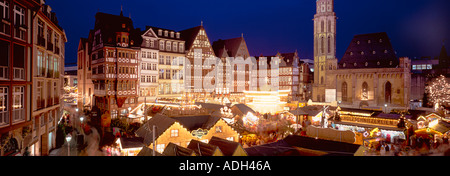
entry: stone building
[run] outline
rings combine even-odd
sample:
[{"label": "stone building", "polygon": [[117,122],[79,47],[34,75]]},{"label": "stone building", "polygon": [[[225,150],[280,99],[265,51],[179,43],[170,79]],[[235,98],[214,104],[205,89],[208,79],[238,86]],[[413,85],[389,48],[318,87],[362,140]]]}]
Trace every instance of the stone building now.
[{"label": "stone building", "polygon": [[[327,66],[337,62],[336,55],[336,15],[334,11],[334,0],[316,0],[316,6],[317,10],[314,16],[314,71],[313,96],[313,101],[325,102],[325,90],[327,85],[325,81],[328,71]],[[336,68],[336,64],[332,67]]]},{"label": "stone building", "polygon": [[339,68],[335,69],[335,64],[331,64],[327,66],[326,86],[327,92],[326,96],[327,102],[338,101],[341,106],[346,106],[359,108],[366,107],[372,107],[376,109],[380,109],[387,105],[390,109],[398,107],[408,107],[410,98],[410,87],[411,75],[410,68],[411,64],[409,58],[397,58],[394,50],[386,33],[374,33],[370,34],[356,35],[351,42],[341,61],[337,64]]}]

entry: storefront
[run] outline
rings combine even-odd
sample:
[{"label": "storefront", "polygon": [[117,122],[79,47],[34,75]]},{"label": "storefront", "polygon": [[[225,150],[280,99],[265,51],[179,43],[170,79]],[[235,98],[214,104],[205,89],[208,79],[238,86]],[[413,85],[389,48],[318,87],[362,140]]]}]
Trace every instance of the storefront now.
[{"label": "storefront", "polygon": [[334,127],[341,131],[346,131],[348,130],[360,133],[363,135],[363,139],[378,137],[384,138],[385,140],[390,142],[394,142],[400,139],[405,140],[406,140],[406,136],[404,132],[404,129],[394,127],[380,126],[366,124],[362,124],[347,122],[334,122]]}]

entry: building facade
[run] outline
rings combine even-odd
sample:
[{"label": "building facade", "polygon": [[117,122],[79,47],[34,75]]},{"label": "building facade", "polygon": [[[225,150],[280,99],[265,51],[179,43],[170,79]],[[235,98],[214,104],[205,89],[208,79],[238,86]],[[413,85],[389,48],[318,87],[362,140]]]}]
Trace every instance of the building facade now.
[{"label": "building facade", "polygon": [[158,43],[158,38],[156,34],[152,28],[148,28],[141,35],[142,39],[140,60],[139,76],[140,80],[139,89],[140,91],[139,102],[148,102],[156,100],[158,93],[158,60],[159,56]]},{"label": "building facade", "polygon": [[56,131],[56,125],[62,115],[63,109],[61,98],[63,93],[64,75],[65,46],[64,45],[67,40],[64,30],[59,26],[54,12],[51,12],[51,7],[40,2],[42,6],[36,17],[33,21],[35,26],[34,31],[35,41],[33,44],[33,55],[37,59],[33,60],[33,65],[37,65],[37,69],[33,71],[33,94],[32,99],[33,111],[32,116],[36,127],[39,121],[40,130],[36,130],[36,138],[39,140],[30,148],[35,150],[35,155],[39,151],[41,155],[48,155],[50,150],[55,147]]},{"label": "building facade", "polygon": [[158,98],[170,101],[179,101],[183,99],[184,94],[185,90],[184,85],[184,73],[185,49],[185,42],[182,38],[181,33],[172,30],[152,27],[157,34],[158,40],[159,55],[158,62]]},{"label": "building facade", "polygon": [[60,95],[62,89],[64,57],[64,44],[67,40],[64,31],[58,24],[55,13],[51,12],[51,8],[41,0],[24,1],[20,0],[1,0],[0,5],[0,15],[1,19],[0,28],[0,121],[1,144],[0,149],[1,156],[22,154],[26,152],[32,155],[48,155],[50,149],[55,147],[55,128],[61,116]]},{"label": "building facade", "polygon": [[140,53],[140,49],[136,41],[139,36],[134,29],[132,20],[121,13],[120,16],[102,13],[96,13],[96,21],[94,30],[89,34],[89,42],[92,46],[92,51],[90,55],[92,71],[92,79],[94,86],[93,102],[94,106],[98,107],[102,113],[109,114],[111,118],[115,118],[119,116],[126,116],[129,112],[131,108],[135,108],[137,105],[139,89],[138,88],[138,57]]},{"label": "building facade", "polygon": [[298,56],[298,52],[297,51],[293,53],[282,53],[284,54],[278,53],[276,56],[280,58],[279,75],[279,86],[280,90],[288,90],[289,92],[287,102],[295,101],[299,101],[299,69],[300,61]]},{"label": "building facade", "polygon": [[[356,35],[351,42],[346,52],[338,65],[339,69],[332,69],[328,70],[326,80],[327,90],[331,90],[331,93],[327,94],[327,102],[338,101],[341,106],[357,108],[369,107],[390,112],[393,108],[404,108],[409,107],[411,74],[410,70],[411,62],[407,57],[398,58],[394,50],[386,33],[374,33],[368,34]],[[330,64],[329,68],[333,67]]]},{"label": "building facade", "polygon": [[203,101],[211,96],[214,91],[214,87],[204,87],[202,83],[209,81],[213,81],[214,77],[208,73],[213,71],[212,65],[215,64],[215,55],[209,39],[206,33],[205,29],[202,24],[201,26],[199,26],[181,31],[180,32],[182,38],[185,42],[186,58],[184,66],[184,73],[185,95],[186,93],[185,99],[186,101],[199,100]]},{"label": "building facade", "polygon": [[77,61],[78,71],[77,75],[78,81],[78,99],[77,101],[79,110],[91,110],[93,106],[93,101],[94,85],[92,81],[92,72],[90,55],[91,51],[90,46],[91,46],[87,38],[81,38],[79,42],[77,57]]},{"label": "building facade", "polygon": [[[221,63],[217,63],[216,72],[217,77],[215,94],[222,97],[226,97],[230,98],[230,95],[235,95],[238,93],[242,93],[245,91],[250,91],[253,63],[249,58],[250,56],[247,45],[243,36],[243,34],[241,37],[223,40],[220,40],[213,42],[213,47],[215,54],[220,60]],[[235,60],[226,59],[229,57]],[[236,59],[242,59],[241,62]],[[233,99],[240,97],[231,97]]]}]

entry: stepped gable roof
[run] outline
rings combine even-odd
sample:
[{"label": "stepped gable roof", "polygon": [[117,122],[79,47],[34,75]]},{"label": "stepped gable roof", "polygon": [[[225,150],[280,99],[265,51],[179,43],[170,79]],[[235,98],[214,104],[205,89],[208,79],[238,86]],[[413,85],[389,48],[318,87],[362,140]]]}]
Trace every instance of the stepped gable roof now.
[{"label": "stepped gable roof", "polygon": [[294,66],[295,67],[299,65],[300,61],[299,57],[297,52],[292,52],[294,53],[286,53],[276,54],[279,55],[281,60],[283,60],[280,63],[280,67],[290,67]]},{"label": "stepped gable roof", "polygon": [[170,142],[165,149],[163,153],[163,155],[168,156],[191,156],[195,155],[195,154],[194,150],[180,146]]},{"label": "stepped gable roof", "polygon": [[354,37],[346,51],[343,57],[338,64],[340,69],[355,69],[378,68],[394,68],[398,67],[399,63],[399,59],[396,55],[395,51],[392,46],[390,40],[386,32],[382,32],[380,33],[376,33],[356,35]]},{"label": "stepped gable roof", "polygon": [[[214,51],[217,56],[222,56],[224,53],[221,52],[226,52],[229,58],[230,57],[236,57],[237,54],[242,42],[244,41],[244,39],[243,37],[239,37],[237,38],[228,39],[224,40],[220,39],[217,41],[213,42],[213,44],[212,46]],[[244,59],[246,59],[245,57]]]},{"label": "stepped gable roof", "polygon": [[104,13],[102,12],[98,12],[95,17],[96,19],[95,24],[94,31],[96,31],[100,30],[102,35],[101,38],[102,39],[104,44],[110,45],[114,45],[115,46],[116,37],[116,33],[119,32],[128,32],[130,35],[129,41],[134,41],[136,42],[132,45],[129,46],[138,46],[142,41],[139,42],[140,38],[139,33],[140,33],[140,29],[138,30],[134,29],[132,19],[128,17]]},{"label": "stepped gable roof", "polygon": [[200,30],[205,28],[202,27],[204,26],[199,26],[195,27],[181,31],[180,30],[181,38],[186,42],[185,45],[185,49],[188,50],[190,49]]}]

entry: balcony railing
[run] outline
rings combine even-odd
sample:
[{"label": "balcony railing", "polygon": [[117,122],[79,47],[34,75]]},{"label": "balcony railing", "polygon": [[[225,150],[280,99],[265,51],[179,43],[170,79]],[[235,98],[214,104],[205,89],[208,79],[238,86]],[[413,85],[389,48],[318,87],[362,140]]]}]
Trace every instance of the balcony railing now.
[{"label": "balcony railing", "polygon": [[25,72],[24,68],[13,68],[14,74],[14,79],[19,79],[23,80],[25,79],[25,75],[24,70]]},{"label": "balcony railing", "polygon": [[13,121],[14,123],[22,121],[26,120],[25,119],[25,109],[15,109],[17,110],[13,110]]},{"label": "balcony railing", "polygon": [[9,79],[9,73],[8,69],[9,71],[8,67],[4,66],[0,66],[0,79]]},{"label": "balcony railing", "polygon": [[27,29],[27,26],[23,25],[16,25],[15,28],[15,37],[20,39],[25,40],[26,33]]},{"label": "balcony railing", "polygon": [[7,111],[5,112],[0,112],[0,127],[3,126],[8,125],[9,123],[9,112]]}]

